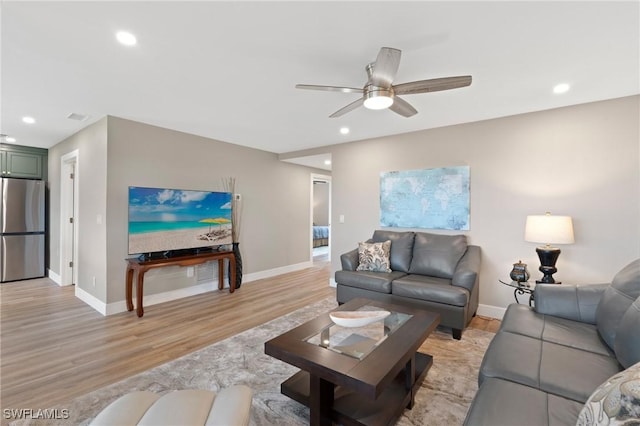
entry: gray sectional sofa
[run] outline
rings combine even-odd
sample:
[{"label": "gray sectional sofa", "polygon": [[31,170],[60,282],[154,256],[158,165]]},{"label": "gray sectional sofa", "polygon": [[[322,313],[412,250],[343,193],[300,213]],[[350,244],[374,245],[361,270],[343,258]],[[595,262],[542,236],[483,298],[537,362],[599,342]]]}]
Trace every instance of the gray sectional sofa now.
[{"label": "gray sectional sofa", "polygon": [[[619,420],[640,415],[640,259],[626,266],[614,278],[610,284],[578,286],[572,285],[540,284],[535,288],[535,308],[514,304],[508,307],[499,330],[486,351],[479,373],[479,388],[467,414],[465,425],[566,425],[587,424],[608,424],[608,416],[617,416]],[[617,382],[625,382],[628,390],[623,387],[612,389],[613,396],[609,399],[607,387],[613,386]]]},{"label": "gray sectional sofa", "polygon": [[337,286],[337,302],[341,304],[358,297],[417,306],[440,314],[440,324],[452,328],[453,338],[461,339],[462,330],[468,325],[478,308],[479,292],[478,284],[481,259],[480,247],[467,244],[466,235],[444,235],[419,232],[401,232],[382,230],[376,230],[369,242],[380,242],[391,241],[390,254],[390,272],[358,271],[359,259],[358,248],[341,255],[342,270],[335,272],[335,279]]}]

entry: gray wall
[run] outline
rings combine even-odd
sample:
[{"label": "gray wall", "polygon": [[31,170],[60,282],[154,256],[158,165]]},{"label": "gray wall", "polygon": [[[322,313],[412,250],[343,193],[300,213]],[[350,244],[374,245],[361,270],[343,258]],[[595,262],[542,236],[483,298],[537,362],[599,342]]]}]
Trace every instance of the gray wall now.
[{"label": "gray wall", "polygon": [[[49,269],[56,274],[60,274],[60,183],[61,157],[75,150],[79,152],[78,166],[76,173],[79,180],[78,209],[78,245],[77,286],[100,300],[105,301],[107,293],[106,285],[107,233],[103,220],[102,224],[97,223],[97,216],[107,217],[106,191],[107,187],[106,173],[107,169],[107,118],[104,118],[49,149],[48,165],[49,169],[50,209],[49,243],[50,257]],[[96,284],[94,287],[92,277],[96,276]]]},{"label": "gray wall", "polygon": [[[240,242],[245,274],[278,268],[309,261],[310,233],[310,200],[309,181],[312,169],[279,161],[275,154],[109,116],[96,125],[87,128],[52,148],[50,152],[51,182],[59,186],[60,157],[76,148],[80,150],[80,199],[81,205],[79,286],[102,301],[108,303],[120,301],[125,298],[124,279],[127,245],[128,185],[204,190],[223,190],[221,178],[236,177],[236,192],[242,195],[241,231]],[[196,285],[202,277],[187,278],[183,267],[155,269],[145,275],[145,295]],[[55,225],[59,223],[59,189],[52,188],[52,231],[50,245],[52,259],[50,270],[59,273],[59,233]],[[103,225],[96,225],[96,214],[103,214]],[[92,276],[97,276],[95,289],[91,284]],[[213,279],[215,272],[209,269],[208,276]]]},{"label": "gray wall", "polygon": [[[340,269],[340,254],[356,247],[357,242],[370,237],[374,229],[379,229],[379,172],[465,165],[470,166],[471,196],[471,218],[468,236],[470,243],[480,245],[483,251],[480,299],[481,304],[503,307],[513,301],[512,291],[498,283],[498,279],[507,279],[513,263],[521,259],[528,264],[533,276],[539,278],[536,244],[523,241],[526,215],[545,213],[573,216],[576,244],[564,246],[557,265],[560,271],[554,277],[564,282],[608,282],[614,273],[633,259],[640,257],[640,119],[639,96],[625,98],[424,131],[332,146],[332,270]],[[345,223],[339,223],[338,215],[345,215]]]},{"label": "gray wall", "polygon": [[[522,259],[535,277],[539,276],[535,244],[523,241],[525,216],[550,212],[574,217],[576,244],[563,246],[555,278],[567,282],[607,282],[620,267],[640,256],[640,96],[625,98],[327,147],[332,154],[332,270],[339,269],[339,255],[370,236],[379,226],[379,176],[382,171],[415,169],[469,164],[471,176],[471,230],[466,232],[471,243],[482,246],[481,304],[502,307],[512,302],[512,292],[496,282],[507,277],[513,263]],[[78,148],[80,152],[80,258],[78,286],[108,304],[124,299],[124,259],[127,255],[127,189],[129,185],[163,186],[192,189],[221,189],[221,177],[235,176],[243,201],[241,244],[246,274],[309,261],[310,174],[316,170],[278,161],[278,155],[109,116],[50,149],[49,162],[51,200],[50,269],[59,274],[59,204],[60,156]],[[183,270],[149,271],[145,293],[154,293],[198,284],[197,277],[187,278]],[[104,217],[103,226],[95,223],[98,214]],[[339,223],[338,215],[345,215],[345,223]],[[96,287],[90,286],[92,277],[96,275]]]}]

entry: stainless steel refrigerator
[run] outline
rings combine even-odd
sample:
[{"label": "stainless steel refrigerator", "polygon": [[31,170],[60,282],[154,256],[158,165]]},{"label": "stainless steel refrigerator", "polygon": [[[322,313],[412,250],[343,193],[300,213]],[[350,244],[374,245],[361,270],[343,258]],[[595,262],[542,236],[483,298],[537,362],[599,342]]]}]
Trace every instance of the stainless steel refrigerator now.
[{"label": "stainless steel refrigerator", "polygon": [[1,178],[0,193],[0,282],[13,281],[44,276],[45,256],[45,182],[40,180]]}]

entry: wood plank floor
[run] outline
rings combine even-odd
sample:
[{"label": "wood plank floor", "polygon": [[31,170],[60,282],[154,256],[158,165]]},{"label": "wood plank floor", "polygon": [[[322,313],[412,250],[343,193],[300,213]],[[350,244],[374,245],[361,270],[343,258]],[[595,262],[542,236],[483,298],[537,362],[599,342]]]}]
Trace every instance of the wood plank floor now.
[{"label": "wood plank floor", "polygon": [[[225,291],[215,291],[166,303],[145,307],[145,315],[140,319],[130,312],[104,317],[74,296],[74,287],[59,287],[48,279],[31,280],[0,285],[1,328],[0,333],[0,408],[22,408],[41,409],[48,408],[194,351],[329,296],[335,297],[335,289],[328,286],[330,267],[327,261],[314,263],[313,267],[267,279],[246,283],[232,295]],[[497,320],[477,316],[472,322],[471,327],[495,332],[501,323]]]}]

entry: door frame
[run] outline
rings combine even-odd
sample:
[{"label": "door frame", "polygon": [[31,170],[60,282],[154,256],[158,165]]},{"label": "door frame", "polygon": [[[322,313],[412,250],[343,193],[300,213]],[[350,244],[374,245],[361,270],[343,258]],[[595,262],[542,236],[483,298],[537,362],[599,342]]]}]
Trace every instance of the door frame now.
[{"label": "door frame", "polygon": [[[76,149],[62,156],[60,164],[60,225],[59,231],[60,247],[60,285],[65,286],[77,283],[78,271],[79,266],[78,257],[78,233],[79,211],[79,150]],[[66,169],[69,165],[74,165],[74,176],[71,192],[69,192],[69,186],[67,182]],[[72,258],[73,267],[69,268],[65,263],[67,262],[65,254],[69,249],[73,252]],[[72,228],[68,226],[68,217],[73,217],[74,219]],[[73,211],[69,211],[69,202],[70,196],[73,201]]]}]

